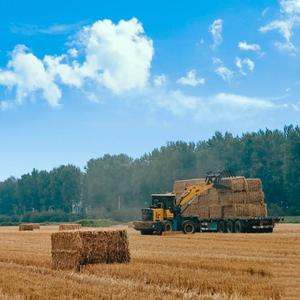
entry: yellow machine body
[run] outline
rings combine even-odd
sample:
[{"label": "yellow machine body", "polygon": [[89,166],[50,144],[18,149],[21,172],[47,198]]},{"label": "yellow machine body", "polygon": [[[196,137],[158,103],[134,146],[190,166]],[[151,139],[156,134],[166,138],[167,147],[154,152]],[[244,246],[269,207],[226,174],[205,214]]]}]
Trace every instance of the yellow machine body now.
[{"label": "yellow machine body", "polygon": [[174,214],[170,212],[170,210],[168,209],[166,210],[162,208],[154,208],[152,209],[153,211],[153,221],[163,221],[168,218],[173,218],[174,216]]}]

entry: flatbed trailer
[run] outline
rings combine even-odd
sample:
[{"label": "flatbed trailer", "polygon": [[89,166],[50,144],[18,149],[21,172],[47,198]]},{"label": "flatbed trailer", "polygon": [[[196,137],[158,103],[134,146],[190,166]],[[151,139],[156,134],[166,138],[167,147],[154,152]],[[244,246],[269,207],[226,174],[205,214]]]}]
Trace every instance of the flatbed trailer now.
[{"label": "flatbed trailer", "polygon": [[167,219],[163,221],[138,221],[134,222],[134,228],[139,231],[144,235],[159,234],[166,232],[174,232],[181,231],[184,233],[189,234],[197,232],[212,232],[235,233],[273,233],[274,225],[284,219],[277,217],[245,217],[226,219],[204,219],[197,216],[181,216],[176,219]]}]

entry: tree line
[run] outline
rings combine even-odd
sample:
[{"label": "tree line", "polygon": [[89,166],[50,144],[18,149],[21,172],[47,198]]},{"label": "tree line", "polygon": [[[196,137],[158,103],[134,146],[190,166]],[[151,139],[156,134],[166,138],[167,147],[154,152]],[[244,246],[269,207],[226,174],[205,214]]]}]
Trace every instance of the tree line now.
[{"label": "tree line", "polygon": [[0,182],[0,214],[4,219],[9,217],[9,220],[33,220],[60,220],[66,218],[84,216],[97,218],[129,219],[137,217],[137,210],[148,203],[151,193],[171,191],[175,180],[202,177],[211,171],[216,171],[224,169],[231,170],[234,174],[261,178],[270,212],[275,215],[300,215],[300,127],[287,126],[282,130],[262,130],[252,133],[246,133],[240,136],[234,136],[229,133],[222,134],[218,131],[210,139],[196,143],[189,143],[181,141],[171,142],[136,159],[124,154],[114,155],[105,155],[99,158],[89,160],[84,170],[72,165],[64,165],[49,171],[39,171],[35,169],[30,173],[17,178],[12,177]]}]

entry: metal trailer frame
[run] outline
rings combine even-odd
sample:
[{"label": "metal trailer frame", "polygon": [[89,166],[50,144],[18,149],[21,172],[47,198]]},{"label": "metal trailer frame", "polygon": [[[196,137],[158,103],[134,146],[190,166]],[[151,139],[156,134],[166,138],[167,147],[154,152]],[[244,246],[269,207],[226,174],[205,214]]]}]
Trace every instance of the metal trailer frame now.
[{"label": "metal trailer frame", "polygon": [[248,217],[221,219],[202,219],[197,216],[180,216],[179,218],[173,219],[167,219],[163,221],[138,221],[134,222],[134,228],[139,231],[144,235],[157,234],[168,231],[173,232],[183,231],[184,233],[207,232],[239,233],[272,233],[275,224],[283,220],[283,218],[277,217],[254,217],[246,218]]}]

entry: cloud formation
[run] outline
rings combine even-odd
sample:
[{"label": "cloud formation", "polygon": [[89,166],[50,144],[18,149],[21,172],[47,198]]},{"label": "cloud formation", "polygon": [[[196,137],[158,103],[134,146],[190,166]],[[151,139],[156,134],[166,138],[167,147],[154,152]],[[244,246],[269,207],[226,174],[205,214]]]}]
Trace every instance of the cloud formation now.
[{"label": "cloud formation", "polygon": [[214,70],[217,75],[221,77],[224,81],[229,82],[233,79],[234,73],[234,72],[230,70],[230,69],[225,66],[221,59],[217,58],[213,58],[213,63],[216,67],[215,70]]},{"label": "cloud formation", "polygon": [[223,39],[222,37],[223,21],[222,19],[216,19],[209,27],[209,32],[212,34],[213,40],[212,48],[215,49],[222,43]]},{"label": "cloud formation", "polygon": [[238,47],[240,50],[247,51],[260,51],[261,49],[260,45],[256,44],[249,44],[245,41],[242,41],[238,43]]},{"label": "cloud formation", "polygon": [[153,83],[155,87],[164,87],[166,85],[167,81],[167,79],[165,75],[163,74],[159,75],[157,75],[153,77]]},{"label": "cloud formation", "polygon": [[260,27],[259,31],[264,33],[275,30],[281,34],[285,41],[275,41],[275,47],[282,51],[286,51],[292,54],[296,52],[297,50],[292,40],[293,34],[294,29],[300,25],[300,0],[280,0],[279,2],[281,7],[280,12],[280,18],[273,21],[264,26]]},{"label": "cloud formation", "polygon": [[252,117],[269,112],[279,111],[283,109],[291,111],[299,111],[299,106],[294,104],[281,103],[258,97],[250,97],[243,95],[228,93],[219,93],[204,97],[200,96],[194,96],[188,95],[179,90],[171,90],[163,89],[147,95],[145,98],[151,108],[155,110],[155,108],[167,110],[175,116],[182,117],[188,115],[195,120],[227,120],[243,120],[246,118]]},{"label": "cloud formation", "polygon": [[[235,62],[236,65],[242,75],[247,75],[247,71],[253,72],[254,68],[255,68],[255,64],[251,59],[247,58],[241,59],[240,57],[236,57]],[[246,69],[248,70],[245,70]]]},{"label": "cloud formation", "polygon": [[12,53],[12,57],[7,66],[7,70],[0,70],[0,84],[10,89],[16,88],[16,103],[21,104],[25,98],[29,97],[32,93],[41,92],[44,98],[52,107],[58,106],[61,96],[61,92],[60,90],[54,81],[54,77],[45,69],[44,63],[31,53],[28,50],[25,46],[17,46]]},{"label": "cloud formation", "polygon": [[190,86],[194,87],[196,86],[205,84],[205,79],[197,76],[197,71],[193,69],[193,70],[188,71],[186,75],[178,79],[177,82],[178,84]]},{"label": "cloud formation", "polygon": [[41,92],[43,97],[51,106],[58,106],[61,95],[60,84],[77,88],[82,88],[87,84],[92,84],[106,89],[114,94],[119,95],[135,89],[143,89],[147,84],[150,74],[150,69],[154,50],[152,40],[144,34],[143,26],[136,18],[126,21],[122,20],[116,24],[109,20],[98,21],[90,26],[86,26],[79,33],[74,43],[76,47],[72,48],[65,54],[58,56],[54,56],[46,55],[43,59],[39,59],[24,46],[17,46],[11,54],[11,58],[5,70],[0,70],[0,85],[4,86],[10,90],[15,89],[16,93],[16,102],[20,103],[37,92]]}]

